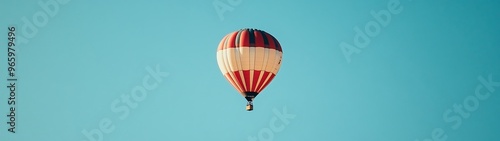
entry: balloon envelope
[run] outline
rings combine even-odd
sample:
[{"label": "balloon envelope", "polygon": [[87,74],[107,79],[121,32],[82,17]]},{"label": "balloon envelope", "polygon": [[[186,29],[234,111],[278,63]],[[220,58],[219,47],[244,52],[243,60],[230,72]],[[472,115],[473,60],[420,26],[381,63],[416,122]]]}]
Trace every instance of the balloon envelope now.
[{"label": "balloon envelope", "polygon": [[267,32],[257,29],[246,28],[228,34],[220,41],[217,51],[217,62],[222,73],[234,88],[238,91],[251,103],[256,96],[273,80],[281,66],[282,54],[282,49],[277,39]]}]

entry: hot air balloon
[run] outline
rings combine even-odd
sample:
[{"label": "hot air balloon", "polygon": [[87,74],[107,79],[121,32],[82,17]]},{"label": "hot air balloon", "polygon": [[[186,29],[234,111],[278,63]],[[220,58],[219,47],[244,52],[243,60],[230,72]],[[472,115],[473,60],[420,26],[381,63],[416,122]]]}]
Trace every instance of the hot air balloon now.
[{"label": "hot air balloon", "polygon": [[250,28],[244,28],[226,35],[219,44],[217,51],[217,59],[218,65],[223,75],[229,82],[247,101],[246,111],[253,111],[253,101],[262,90],[267,87],[276,75],[281,66],[282,54],[282,49],[277,39],[270,34],[262,30]]}]

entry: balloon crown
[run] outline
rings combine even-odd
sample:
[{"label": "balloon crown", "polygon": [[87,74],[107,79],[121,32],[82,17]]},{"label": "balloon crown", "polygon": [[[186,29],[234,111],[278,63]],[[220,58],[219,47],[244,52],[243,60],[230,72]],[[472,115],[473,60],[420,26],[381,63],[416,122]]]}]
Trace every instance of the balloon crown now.
[{"label": "balloon crown", "polygon": [[259,31],[267,34],[271,34],[263,30],[254,28],[243,28],[237,31],[249,30],[250,31]]},{"label": "balloon crown", "polygon": [[240,28],[240,32],[242,30],[254,30],[266,32],[264,31],[259,29],[253,28],[242,28],[241,30]]}]

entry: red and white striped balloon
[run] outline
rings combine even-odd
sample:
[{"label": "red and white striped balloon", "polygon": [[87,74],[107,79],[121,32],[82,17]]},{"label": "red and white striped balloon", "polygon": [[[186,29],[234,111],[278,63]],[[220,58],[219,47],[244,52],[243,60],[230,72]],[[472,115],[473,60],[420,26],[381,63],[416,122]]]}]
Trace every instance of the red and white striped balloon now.
[{"label": "red and white striped balloon", "polygon": [[267,32],[257,29],[246,28],[227,34],[219,44],[217,51],[217,59],[219,68],[225,77],[248,101],[247,110],[248,110],[252,110],[252,102],[255,97],[273,80],[281,66],[282,54],[282,49],[277,39]]}]

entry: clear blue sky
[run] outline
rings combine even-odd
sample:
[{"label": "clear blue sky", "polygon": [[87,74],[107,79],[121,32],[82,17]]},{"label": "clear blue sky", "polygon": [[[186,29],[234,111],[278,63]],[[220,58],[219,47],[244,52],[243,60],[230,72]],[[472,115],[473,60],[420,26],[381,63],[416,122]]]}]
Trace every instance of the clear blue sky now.
[{"label": "clear blue sky", "polygon": [[[254,140],[293,141],[425,141],[424,139],[464,141],[496,141],[500,139],[500,86],[496,86],[500,79],[500,8],[500,1],[491,0],[475,1],[447,1],[401,0],[399,5],[390,0],[344,0],[328,1],[244,0],[231,3],[221,0],[219,4],[233,10],[224,12],[221,19],[214,6],[213,0],[139,1],[59,0],[2,0],[0,4],[0,46],[4,48],[0,53],[1,84],[0,107],[0,140],[19,141],[92,141],[84,134],[99,130],[102,136],[95,134],[91,138],[107,141],[249,141]],[[261,29],[274,35],[281,43],[284,53],[281,69],[275,79],[255,100],[255,111],[245,112],[246,100],[225,80],[217,65],[216,48],[223,35],[246,27]],[[16,96],[16,133],[7,132],[9,111],[7,81],[7,26],[16,25],[16,72],[18,77]],[[371,15],[372,11],[392,14],[389,22],[379,21]],[[131,96],[137,90],[145,90],[146,95],[140,95],[128,103],[123,103],[121,97]],[[349,55],[340,48],[343,42],[355,49],[360,52]],[[168,76],[151,75],[147,68],[155,70],[158,65],[161,72],[168,72]],[[38,2],[49,4],[47,12]],[[145,88],[142,81],[146,77],[149,88]],[[368,33],[364,30],[366,25],[370,26]],[[354,29],[360,29],[365,38]],[[25,28],[33,23],[34,28]],[[286,116],[281,115],[286,107]]]}]

